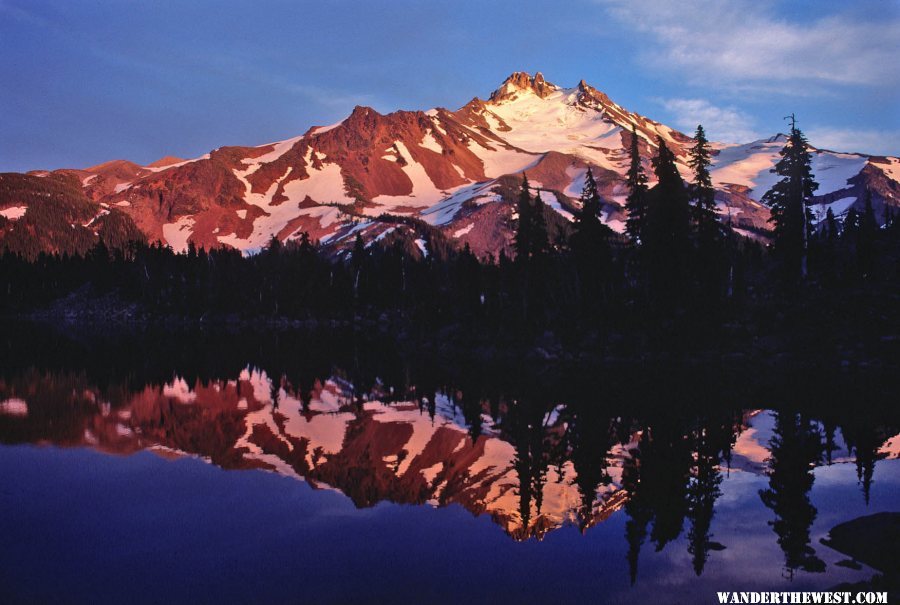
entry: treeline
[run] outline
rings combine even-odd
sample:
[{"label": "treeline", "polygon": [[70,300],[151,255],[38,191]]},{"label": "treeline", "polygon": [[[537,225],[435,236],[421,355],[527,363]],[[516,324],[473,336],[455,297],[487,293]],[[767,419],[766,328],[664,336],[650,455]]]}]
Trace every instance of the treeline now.
[{"label": "treeline", "polygon": [[564,230],[550,224],[554,215],[523,177],[518,196],[515,238],[510,254],[478,259],[467,246],[456,250],[440,234],[423,231],[411,236],[412,224],[367,243],[359,234],[350,250],[325,250],[307,236],[285,244],[273,238],[266,249],[248,258],[231,249],[202,250],[191,245],[185,254],[125,236],[114,242],[102,240],[86,253],[26,255],[7,249],[0,260],[1,309],[8,313],[29,312],[78,291],[72,301],[107,295],[118,304],[132,304],[139,317],[229,318],[279,317],[293,319],[394,321],[435,335],[443,328],[457,328],[483,337],[528,338],[547,333],[578,338],[641,325],[655,316],[679,323],[686,317],[713,327],[747,310],[807,300],[836,309],[847,301],[846,293],[885,291],[895,297],[900,259],[900,228],[888,214],[882,226],[875,218],[870,195],[861,214],[852,211],[840,222],[831,212],[821,224],[814,224],[807,205],[816,188],[805,138],[795,126],[775,170],[781,179],[763,199],[773,208],[773,243],[768,246],[738,235],[718,218],[709,170],[711,153],[702,127],[698,127],[689,160],[694,179],[685,183],[663,138],[657,141],[658,155],[651,161],[657,184],[650,188],[633,131],[628,185],[626,236],[616,234],[601,222],[602,199],[589,169],[574,222]]},{"label": "treeline", "polygon": [[69,174],[50,173],[43,176],[28,174],[6,173],[0,175],[0,200],[27,207],[27,212],[14,222],[0,215],[0,250],[4,250],[31,261],[37,260],[40,255],[49,251],[55,254],[84,256],[102,240],[109,248],[124,249],[132,242],[147,242],[145,237],[129,215],[114,207],[98,208],[97,204],[88,199],[78,178]]}]

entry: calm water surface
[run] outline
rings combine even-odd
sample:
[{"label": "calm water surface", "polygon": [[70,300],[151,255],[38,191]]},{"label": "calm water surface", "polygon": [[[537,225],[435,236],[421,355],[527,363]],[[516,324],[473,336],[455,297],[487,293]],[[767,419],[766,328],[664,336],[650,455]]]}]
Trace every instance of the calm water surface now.
[{"label": "calm water surface", "polygon": [[900,510],[900,424],[890,384],[853,377],[837,382],[693,369],[672,365],[545,373],[536,366],[494,367],[406,354],[328,336],[135,335],[115,339],[15,331],[5,341],[0,378],[0,591],[3,602],[277,603],[308,602],[715,602],[715,590],[807,590],[867,580],[877,573],[820,542],[836,524],[879,512]]}]

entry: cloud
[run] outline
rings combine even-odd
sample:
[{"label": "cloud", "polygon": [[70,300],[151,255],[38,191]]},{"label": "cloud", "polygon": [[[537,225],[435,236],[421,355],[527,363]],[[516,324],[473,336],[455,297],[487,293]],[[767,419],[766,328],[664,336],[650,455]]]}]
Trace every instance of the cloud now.
[{"label": "cloud", "polygon": [[732,107],[723,108],[714,105],[704,99],[681,99],[675,98],[660,101],[666,110],[672,114],[674,125],[688,134],[693,133],[698,124],[702,124],[710,140],[729,143],[736,142],[747,142],[761,138],[757,131],[752,128],[752,119],[746,114]]},{"label": "cloud", "polygon": [[845,152],[856,152],[877,155],[887,155],[896,154],[896,143],[900,138],[900,130],[889,130],[885,131],[877,130],[855,129],[823,127],[812,127],[805,132],[811,145],[821,149],[837,150]]},{"label": "cloud", "polygon": [[647,38],[642,55],[647,61],[663,69],[675,69],[696,84],[716,82],[729,85],[735,89],[761,89],[796,94],[811,86],[823,90],[832,85],[861,85],[890,88],[900,84],[900,68],[896,58],[900,55],[900,19],[887,3],[875,5],[879,19],[862,20],[855,14],[830,15],[795,24],[775,14],[774,3],[755,0],[684,0],[680,2],[665,0],[596,0],[613,18],[643,34]]}]

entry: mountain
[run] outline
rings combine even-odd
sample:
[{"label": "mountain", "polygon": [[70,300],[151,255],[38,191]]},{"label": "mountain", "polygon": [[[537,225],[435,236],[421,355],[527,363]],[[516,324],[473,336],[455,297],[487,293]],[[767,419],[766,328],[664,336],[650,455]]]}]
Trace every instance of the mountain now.
[{"label": "mountain", "polygon": [[[475,98],[458,110],[398,111],[385,115],[358,105],[345,120],[331,126],[310,128],[304,135],[257,147],[221,147],[190,161],[168,156],[144,167],[121,159],[88,168],[0,175],[0,235],[11,248],[25,246],[56,251],[84,248],[105,224],[108,238],[138,232],[149,241],[160,240],[181,251],[191,242],[203,247],[230,246],[249,252],[261,248],[274,236],[284,241],[297,238],[305,231],[327,246],[342,247],[361,231],[368,240],[400,228],[422,234],[437,229],[453,242],[468,243],[477,254],[496,254],[511,243],[515,194],[523,171],[558,218],[557,228],[572,219],[587,167],[592,167],[604,199],[603,220],[616,231],[624,230],[624,179],[633,127],[649,174],[658,135],[674,150],[682,175],[689,177],[685,154],[693,141],[687,135],[619,106],[603,93],[583,81],[571,89],[548,83],[541,74],[513,73],[487,100]],[[776,179],[770,172],[785,141],[784,134],[741,145],[714,144],[713,176],[721,218],[746,236],[766,237],[769,210],[758,201]],[[820,186],[812,211],[821,218],[829,205],[839,218],[852,206],[861,207],[864,188],[870,188],[879,220],[884,205],[900,206],[900,159],[814,149],[813,169]],[[78,246],[46,235],[46,229],[28,216],[47,203],[79,234]]]}]

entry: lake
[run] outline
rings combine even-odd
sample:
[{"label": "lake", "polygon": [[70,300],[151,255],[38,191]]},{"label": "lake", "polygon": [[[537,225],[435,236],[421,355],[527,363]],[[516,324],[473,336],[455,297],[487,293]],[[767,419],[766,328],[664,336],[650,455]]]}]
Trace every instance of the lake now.
[{"label": "lake", "polygon": [[619,362],[592,368],[551,367],[535,362],[485,364],[460,351],[450,355],[404,350],[378,338],[335,332],[138,331],[120,335],[85,329],[65,331],[22,324],[7,326],[0,340],[0,590],[3,603],[579,602],[640,603],[716,602],[716,590],[819,590],[869,580],[877,571],[822,543],[833,526],[864,516],[900,510],[900,418],[891,377],[824,369],[800,374],[769,365],[699,364],[680,358],[649,364]]}]

